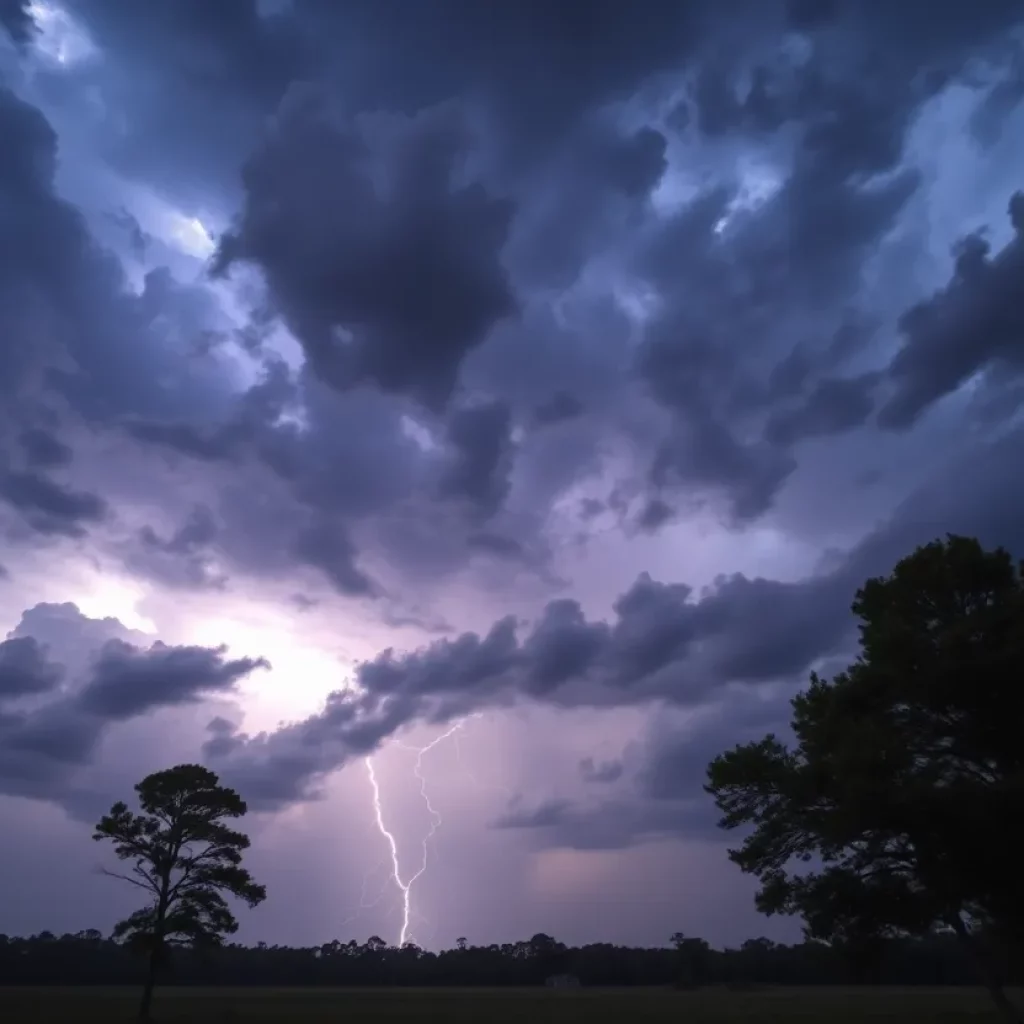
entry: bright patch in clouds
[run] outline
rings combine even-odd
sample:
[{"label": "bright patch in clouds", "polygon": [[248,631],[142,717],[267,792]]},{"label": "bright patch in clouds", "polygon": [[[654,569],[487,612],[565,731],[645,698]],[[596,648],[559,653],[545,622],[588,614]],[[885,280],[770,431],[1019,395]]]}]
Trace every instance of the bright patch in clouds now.
[{"label": "bright patch in clouds", "polygon": [[35,47],[38,53],[48,61],[69,68],[97,55],[98,51],[86,32],[65,9],[53,4],[35,0],[27,7],[36,24]]},{"label": "bright patch in clouds", "polygon": [[171,237],[187,254],[201,258],[207,258],[213,253],[215,246],[214,241],[203,222],[198,217],[190,217],[174,213],[170,233]]},{"label": "bright patch in clouds", "polygon": [[122,579],[117,580],[98,576],[87,589],[77,595],[73,600],[83,614],[92,619],[117,618],[126,628],[156,635],[158,631],[154,622],[139,611],[139,606],[144,596],[144,589],[140,586],[133,585]]},{"label": "bright patch in clouds", "polygon": [[427,452],[436,451],[439,446],[429,428],[425,426],[407,414],[402,414],[400,423],[403,434],[419,446],[422,451]]},{"label": "bright patch in clouds", "polygon": [[245,609],[237,615],[213,618],[203,617],[188,625],[188,634],[183,641],[206,646],[226,645],[233,657],[245,657],[256,651],[271,663],[271,671],[255,674],[242,685],[245,694],[245,720],[247,729],[272,728],[280,722],[299,719],[320,709],[329,692],[346,688],[351,669],[351,663],[317,645],[307,636],[301,636],[283,614]]},{"label": "bright patch in clouds", "polygon": [[744,212],[752,212],[770,200],[782,187],[783,179],[772,167],[749,158],[742,158],[739,163],[738,172],[738,188],[724,215],[714,227],[716,233],[722,234],[738,214]]}]

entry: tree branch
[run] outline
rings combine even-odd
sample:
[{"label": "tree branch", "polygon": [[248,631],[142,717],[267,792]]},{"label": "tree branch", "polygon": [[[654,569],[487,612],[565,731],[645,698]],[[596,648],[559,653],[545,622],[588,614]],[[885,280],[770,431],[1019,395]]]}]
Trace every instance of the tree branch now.
[{"label": "tree branch", "polygon": [[125,881],[142,889],[155,892],[151,884],[132,877],[128,875],[112,871],[101,867],[99,870],[102,875]]}]

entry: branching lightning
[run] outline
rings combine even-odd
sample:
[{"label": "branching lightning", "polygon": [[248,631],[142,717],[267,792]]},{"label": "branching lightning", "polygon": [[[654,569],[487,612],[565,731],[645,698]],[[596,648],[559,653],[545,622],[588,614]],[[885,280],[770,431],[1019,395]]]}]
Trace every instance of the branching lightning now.
[{"label": "branching lightning", "polygon": [[391,881],[390,871],[376,897],[372,899],[368,898],[368,887],[371,876],[384,866],[385,860],[382,859],[376,866],[365,873],[362,882],[359,902],[354,912],[340,922],[342,928],[356,921],[361,916],[363,912],[378,906],[383,899]]},{"label": "branching lightning", "polygon": [[456,735],[463,727],[466,720],[462,718],[424,747],[415,747],[399,743],[404,749],[415,752],[416,756],[413,772],[420,784],[420,793],[429,815],[430,823],[428,830],[422,841],[422,853],[418,868],[406,880],[403,875],[396,837],[385,822],[380,784],[377,778],[372,758],[367,757],[365,761],[371,788],[373,807],[376,824],[389,849],[391,862],[391,878],[401,893],[402,913],[402,923],[399,935],[399,947],[413,940],[411,929],[412,905],[412,887],[428,868],[428,848],[442,823],[442,818],[431,802],[423,769],[423,757],[442,742]]}]

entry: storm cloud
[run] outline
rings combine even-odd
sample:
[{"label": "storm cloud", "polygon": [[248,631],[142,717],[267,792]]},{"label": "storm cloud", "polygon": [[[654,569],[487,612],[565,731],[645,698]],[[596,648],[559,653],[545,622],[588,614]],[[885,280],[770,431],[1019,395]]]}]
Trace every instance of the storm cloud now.
[{"label": "storm cloud", "polygon": [[[3,753],[0,757],[0,791],[60,802],[74,798],[76,772],[93,762],[104,734],[116,723],[235,690],[236,684],[257,669],[270,667],[265,658],[228,659],[225,649],[194,646],[171,646],[158,642],[144,648],[121,638],[134,636],[114,620],[93,620],[82,615],[74,605],[40,605],[25,611],[15,632],[0,644],[0,700],[5,706],[0,716]],[[22,698],[46,697],[26,705]]]},{"label": "storm cloud", "polygon": [[[941,529],[977,536],[989,544],[1024,550],[1024,486],[1006,487],[1003,459],[1022,441],[1019,431],[988,448],[970,454],[957,470],[971,485],[967,492],[948,493],[944,479],[927,484],[833,568],[793,582],[725,575],[698,593],[684,583],[662,583],[645,573],[614,602],[612,621],[588,620],[577,602],[565,598],[549,602],[535,622],[526,628],[507,615],[482,634],[465,633],[404,654],[388,649],[357,666],[349,687],[331,695],[322,712],[281,730],[251,737],[232,731],[228,739],[218,724],[206,750],[227,771],[245,778],[256,799],[276,806],[315,795],[317,783],[353,757],[373,752],[394,732],[420,719],[442,722],[525,699],[564,708],[608,708],[659,705],[709,714],[724,734],[741,720],[729,712],[737,688],[752,695],[745,709],[760,717],[754,695],[800,684],[814,667],[840,664],[855,651],[855,628],[850,609],[856,589],[868,578],[887,572],[901,555],[936,536]],[[645,778],[649,796],[665,796],[675,754],[654,754]],[[769,716],[775,724],[787,718],[783,706],[768,705]],[[532,822],[520,808],[502,827]],[[616,775],[591,766],[583,769],[585,779]],[[692,788],[694,774],[680,770],[677,777]],[[682,746],[686,739],[661,738],[662,744]],[[711,760],[703,747],[692,762]],[[556,812],[545,804],[545,820]]]}]

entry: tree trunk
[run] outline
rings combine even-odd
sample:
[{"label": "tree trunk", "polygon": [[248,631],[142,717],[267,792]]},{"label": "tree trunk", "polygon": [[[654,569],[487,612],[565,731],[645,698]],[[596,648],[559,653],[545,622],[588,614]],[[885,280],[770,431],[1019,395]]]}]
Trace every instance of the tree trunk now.
[{"label": "tree trunk", "polygon": [[950,916],[949,923],[966,950],[977,972],[1006,1024],[1024,1024],[1024,1016],[1019,1009],[1006,995],[1001,981],[986,951],[982,949],[958,913]]},{"label": "tree trunk", "polygon": [[153,994],[155,985],[158,951],[155,946],[150,952],[148,963],[147,973],[138,1014],[139,1021],[149,1021]]},{"label": "tree trunk", "polygon": [[164,952],[164,929],[169,900],[171,866],[175,863],[177,852],[180,847],[179,843],[172,856],[165,862],[166,866],[162,873],[160,890],[155,911],[155,915],[147,973],[138,1015],[139,1021],[149,1021],[150,1013],[158,965]]}]

